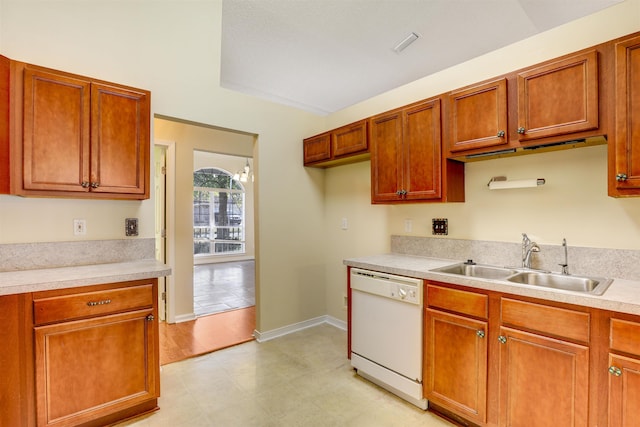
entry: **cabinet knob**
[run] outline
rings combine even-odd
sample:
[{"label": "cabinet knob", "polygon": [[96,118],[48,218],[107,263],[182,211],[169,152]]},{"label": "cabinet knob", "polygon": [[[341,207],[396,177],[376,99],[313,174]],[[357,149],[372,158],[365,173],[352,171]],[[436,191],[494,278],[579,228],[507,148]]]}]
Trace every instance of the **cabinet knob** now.
[{"label": "cabinet knob", "polygon": [[524,127],[520,127],[517,129],[517,133],[519,134],[523,134],[525,133],[525,129]]},{"label": "cabinet knob", "polygon": [[627,174],[623,173],[617,173],[616,176],[616,181],[621,182],[622,182],[626,181],[628,177]]},{"label": "cabinet knob", "polygon": [[485,336],[485,332],[482,330],[478,330],[477,329],[476,334],[479,338],[484,338]]},{"label": "cabinet knob", "polygon": [[504,130],[500,130],[497,134],[497,137],[501,138],[505,136],[505,132]]},{"label": "cabinet knob", "polygon": [[90,187],[90,183],[85,181],[84,180],[81,184],[82,187],[84,188],[88,188]]},{"label": "cabinet knob", "polygon": [[95,188],[94,189],[99,187],[100,184],[97,182],[93,182],[90,184],[91,188]]},{"label": "cabinet knob", "polygon": [[407,191],[403,189],[401,190],[396,191],[396,194],[399,196],[403,196],[407,194]]},{"label": "cabinet knob", "polygon": [[608,369],[609,373],[618,377],[622,375],[622,370],[614,366],[610,366]]},{"label": "cabinet knob", "polygon": [[507,338],[504,336],[500,335],[498,338],[498,341],[503,344],[505,344],[507,342]]},{"label": "cabinet knob", "polygon": [[154,320],[155,319],[154,315],[150,314],[146,317],[146,320],[150,322]]}]

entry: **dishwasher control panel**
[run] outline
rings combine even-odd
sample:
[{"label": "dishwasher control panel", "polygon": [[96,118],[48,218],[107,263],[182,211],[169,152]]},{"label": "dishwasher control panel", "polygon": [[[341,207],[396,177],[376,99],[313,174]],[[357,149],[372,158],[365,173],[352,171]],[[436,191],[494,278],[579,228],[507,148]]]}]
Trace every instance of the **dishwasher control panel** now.
[{"label": "dishwasher control panel", "polygon": [[422,297],[423,281],[419,279],[366,270],[351,268],[350,285],[351,289],[396,300],[418,305],[422,305]]},{"label": "dishwasher control panel", "polygon": [[419,294],[417,286],[410,285],[406,285],[394,283],[390,283],[390,296],[393,298],[403,300],[414,303],[419,304]]}]

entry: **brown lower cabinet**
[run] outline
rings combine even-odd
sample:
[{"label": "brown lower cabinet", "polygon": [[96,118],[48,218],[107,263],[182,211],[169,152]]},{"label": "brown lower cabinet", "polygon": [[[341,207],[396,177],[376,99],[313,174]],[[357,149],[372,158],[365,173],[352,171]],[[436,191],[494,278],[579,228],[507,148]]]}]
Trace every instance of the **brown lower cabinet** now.
[{"label": "brown lower cabinet", "polygon": [[450,284],[427,281],[425,295],[424,378],[423,391],[433,409],[464,425],[519,427],[629,427],[638,425],[637,415],[640,410],[640,317],[598,309],[505,294]]},{"label": "brown lower cabinet", "polygon": [[630,427],[638,425],[638,412],[640,408],[640,321],[634,321],[629,317],[622,319],[618,315],[609,320],[610,340],[608,360],[609,385],[608,383],[609,397],[608,405],[609,407],[608,427]]},{"label": "brown lower cabinet", "polygon": [[524,427],[535,426],[539,427],[588,426],[589,347],[582,345],[503,327],[500,330],[500,339],[504,340],[500,352],[500,399],[500,426]]},{"label": "brown lower cabinet", "polygon": [[[159,355],[157,309],[157,279],[151,279],[77,288],[0,297],[0,307],[9,308],[11,312],[9,338],[15,343],[15,347],[0,349],[0,361],[8,360],[17,373],[14,378],[0,380],[0,426],[101,426],[157,409],[157,399],[159,395]],[[13,396],[13,400],[7,400],[6,396]]]}]

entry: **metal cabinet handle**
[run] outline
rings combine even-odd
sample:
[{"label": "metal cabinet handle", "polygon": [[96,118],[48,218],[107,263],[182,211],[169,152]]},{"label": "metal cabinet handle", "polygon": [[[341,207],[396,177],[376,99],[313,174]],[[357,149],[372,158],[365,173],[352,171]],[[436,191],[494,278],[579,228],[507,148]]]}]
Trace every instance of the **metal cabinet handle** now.
[{"label": "metal cabinet handle", "polygon": [[83,181],[81,184],[82,187],[85,188],[89,188],[91,184],[89,182]]},{"label": "metal cabinet handle", "polygon": [[517,129],[517,133],[519,134],[523,134],[525,133],[525,129],[524,127],[520,127]]},{"label": "metal cabinet handle", "polygon": [[482,330],[478,330],[477,329],[476,334],[479,338],[484,338],[485,336],[485,332]]},{"label": "metal cabinet handle", "polygon": [[616,181],[621,182],[622,182],[626,181],[628,177],[627,174],[623,173],[617,173],[616,176]]},{"label": "metal cabinet handle", "polygon": [[504,336],[500,335],[498,338],[498,341],[503,344],[505,344],[507,342],[507,338]]},{"label": "metal cabinet handle", "polygon": [[505,136],[505,132],[504,130],[500,130],[497,134],[497,137],[501,138]]},{"label": "metal cabinet handle", "polygon": [[90,184],[91,188],[95,188],[94,189],[99,187],[100,185],[100,183],[98,182],[93,182]]},{"label": "metal cabinet handle", "polygon": [[95,301],[90,301],[86,303],[88,307],[89,306],[94,306],[110,304],[111,302],[110,298],[105,300]]},{"label": "metal cabinet handle", "polygon": [[614,366],[610,366],[608,369],[609,373],[618,377],[622,375],[622,370]]},{"label": "metal cabinet handle", "polygon": [[146,320],[150,322],[154,320],[155,319],[154,315],[150,314],[146,317]]}]

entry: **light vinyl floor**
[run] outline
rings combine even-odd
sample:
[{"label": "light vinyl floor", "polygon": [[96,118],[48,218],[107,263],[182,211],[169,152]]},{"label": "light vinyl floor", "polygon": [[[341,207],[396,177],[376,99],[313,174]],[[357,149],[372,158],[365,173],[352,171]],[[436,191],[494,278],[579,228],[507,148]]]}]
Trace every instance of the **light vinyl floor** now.
[{"label": "light vinyl floor", "polygon": [[324,324],[261,343],[252,341],[201,356],[162,366],[160,410],[152,414],[122,423],[117,426],[140,427],[218,427],[357,426],[369,427],[402,426],[449,427],[453,425],[432,414],[416,408],[355,374],[346,356],[347,334],[343,330]]}]

